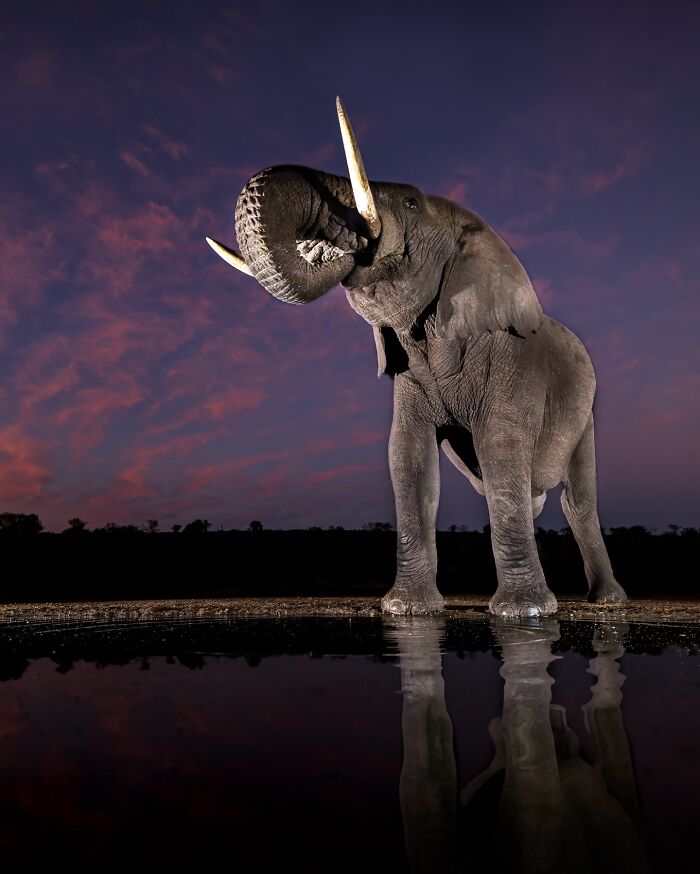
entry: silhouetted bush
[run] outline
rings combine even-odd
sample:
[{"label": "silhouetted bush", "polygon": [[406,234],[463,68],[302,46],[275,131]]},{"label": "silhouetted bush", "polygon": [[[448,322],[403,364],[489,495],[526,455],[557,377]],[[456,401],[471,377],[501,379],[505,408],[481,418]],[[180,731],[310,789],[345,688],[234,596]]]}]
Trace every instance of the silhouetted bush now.
[{"label": "silhouetted bush", "polygon": [[0,515],[0,533],[12,534],[29,535],[39,534],[44,528],[37,514],[12,513],[6,512]]},{"label": "silhouetted bush", "polygon": [[204,519],[196,519],[185,526],[182,533],[190,535],[206,534],[211,526],[210,520]]},{"label": "silhouetted bush", "polygon": [[68,527],[62,533],[73,535],[87,533],[87,523],[79,517],[74,517],[68,520]]}]

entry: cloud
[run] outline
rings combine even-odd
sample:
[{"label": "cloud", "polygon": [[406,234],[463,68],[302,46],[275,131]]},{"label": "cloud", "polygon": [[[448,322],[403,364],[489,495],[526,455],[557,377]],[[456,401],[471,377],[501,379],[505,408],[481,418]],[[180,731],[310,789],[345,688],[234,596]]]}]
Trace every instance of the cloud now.
[{"label": "cloud", "polygon": [[19,499],[23,507],[27,507],[27,502],[37,502],[43,496],[47,486],[54,476],[54,470],[48,460],[49,444],[33,437],[19,425],[14,424],[0,429],[0,491],[4,501],[15,501]]},{"label": "cloud", "polygon": [[27,204],[7,198],[0,208],[0,336],[19,321],[27,311],[38,306],[42,301],[48,288],[65,277],[66,256],[59,245],[57,230],[54,222],[31,223]]},{"label": "cloud", "polygon": [[578,183],[581,191],[594,195],[610,189],[624,179],[635,175],[647,165],[651,159],[653,153],[651,148],[646,144],[638,144],[628,148],[625,157],[610,168],[591,171],[583,174]]},{"label": "cloud", "polygon": [[52,53],[41,51],[32,51],[16,63],[15,70],[18,85],[29,90],[44,90],[54,83],[55,61]]},{"label": "cloud", "polygon": [[581,232],[574,228],[558,228],[547,230],[529,232],[519,232],[505,228],[502,232],[505,239],[515,251],[545,246],[550,247],[560,247],[566,251],[567,256],[588,260],[600,260],[610,257],[618,245],[618,236],[612,232],[601,239],[591,239],[584,236]]},{"label": "cloud", "polygon": [[123,150],[118,157],[131,169],[143,177],[148,179],[151,175],[151,171],[147,165],[131,151],[127,150]]},{"label": "cloud", "polygon": [[209,68],[209,73],[214,80],[220,87],[224,87],[230,84],[234,78],[233,70],[224,66],[217,65]]},{"label": "cloud", "polygon": [[202,409],[208,413],[212,419],[217,420],[230,415],[232,413],[237,413],[259,407],[266,395],[260,388],[243,388],[233,387],[217,395],[208,398],[202,405]]},{"label": "cloud", "polygon": [[162,151],[170,157],[173,161],[178,161],[189,153],[189,147],[184,143],[170,139],[155,125],[142,125],[142,131],[155,141]]},{"label": "cloud", "polygon": [[309,485],[315,485],[338,479],[345,479],[376,470],[376,465],[362,464],[356,464],[354,465],[346,464],[319,471],[311,474],[308,480]]}]

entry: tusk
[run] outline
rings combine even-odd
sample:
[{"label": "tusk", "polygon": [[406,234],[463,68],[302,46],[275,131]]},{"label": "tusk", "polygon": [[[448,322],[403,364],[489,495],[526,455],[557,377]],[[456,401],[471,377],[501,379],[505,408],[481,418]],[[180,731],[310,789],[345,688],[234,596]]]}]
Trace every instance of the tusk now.
[{"label": "tusk", "polygon": [[367,224],[372,238],[376,239],[381,231],[381,221],[378,214],[360,153],[354,134],[340,98],[336,97],[336,105],[346,158],[355,201],[357,209]]},{"label": "tusk", "polygon": [[243,258],[237,252],[206,236],[206,240],[210,247],[226,262],[240,271],[250,276],[253,275],[250,269]]}]

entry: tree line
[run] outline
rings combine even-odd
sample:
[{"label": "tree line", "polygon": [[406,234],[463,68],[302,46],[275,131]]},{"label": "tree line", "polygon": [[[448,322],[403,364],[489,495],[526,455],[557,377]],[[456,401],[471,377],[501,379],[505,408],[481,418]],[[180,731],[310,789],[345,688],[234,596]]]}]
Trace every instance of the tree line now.
[{"label": "tree line", "polygon": [[[151,518],[140,524],[121,525],[110,521],[103,526],[90,529],[86,521],[77,516],[69,519],[66,527],[59,533],[68,535],[93,534],[207,534],[212,528],[212,524],[208,519],[197,518],[183,525],[176,522],[167,528],[161,528],[159,520]],[[651,537],[698,537],[700,529],[670,523],[665,530],[650,529],[642,525],[616,526],[601,529],[606,537],[632,540]],[[5,512],[0,514],[0,536],[4,534],[37,535],[46,530],[37,513],[21,513]],[[572,536],[570,527],[565,526],[560,529],[536,528],[536,537],[542,541],[551,538]],[[490,525],[486,525],[478,532],[466,526],[453,524],[440,533],[455,534],[482,534],[490,537]],[[374,532],[393,532],[395,527],[391,522],[367,522],[359,529],[347,529]],[[318,533],[325,531],[342,532],[346,530],[343,525],[332,525],[325,528],[315,525],[302,530]],[[266,528],[260,520],[252,520],[245,530],[255,533],[262,532]],[[243,529],[226,529],[237,532]]]}]

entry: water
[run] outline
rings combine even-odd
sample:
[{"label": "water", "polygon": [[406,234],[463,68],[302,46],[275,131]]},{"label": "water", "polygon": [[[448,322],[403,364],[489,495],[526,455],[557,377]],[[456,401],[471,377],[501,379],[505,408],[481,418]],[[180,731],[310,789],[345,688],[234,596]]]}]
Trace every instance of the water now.
[{"label": "water", "polygon": [[700,626],[545,622],[527,627],[472,620],[419,619],[401,622],[320,620],[68,625],[4,625],[0,646],[0,847],[5,864],[49,870],[120,870],[138,868],[250,871],[631,872],[680,870],[692,864],[696,846],[700,763]]}]

